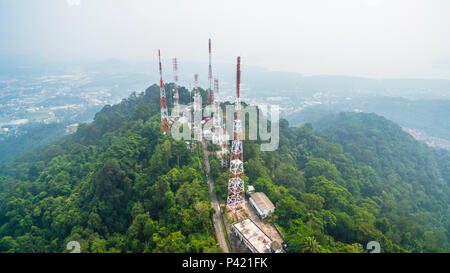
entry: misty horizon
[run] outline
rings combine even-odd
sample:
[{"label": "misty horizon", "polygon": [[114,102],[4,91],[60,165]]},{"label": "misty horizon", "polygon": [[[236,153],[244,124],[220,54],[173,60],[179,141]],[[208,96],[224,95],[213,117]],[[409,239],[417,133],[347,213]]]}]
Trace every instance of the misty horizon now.
[{"label": "misty horizon", "polygon": [[411,1],[357,0],[333,1],[326,0],[311,2],[270,1],[226,2],[197,1],[186,3],[178,1],[153,2],[143,1],[117,1],[51,0],[33,1],[3,1],[0,5],[0,31],[1,35],[0,56],[25,60],[33,58],[36,63],[96,62],[114,59],[129,62],[148,62],[149,68],[157,59],[156,51],[160,48],[166,63],[176,56],[183,63],[207,63],[207,40],[211,37],[213,44],[213,65],[234,63],[236,55],[243,57],[243,64],[278,72],[293,72],[305,75],[328,75],[360,77],[374,79],[450,79],[450,39],[447,33],[450,19],[447,15],[450,3],[441,0],[427,1],[417,0]]}]

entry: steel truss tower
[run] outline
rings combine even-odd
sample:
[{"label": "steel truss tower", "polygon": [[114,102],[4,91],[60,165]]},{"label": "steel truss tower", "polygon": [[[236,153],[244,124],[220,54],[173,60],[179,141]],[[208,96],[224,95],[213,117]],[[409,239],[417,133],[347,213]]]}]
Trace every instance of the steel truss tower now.
[{"label": "steel truss tower", "polygon": [[227,215],[234,220],[238,220],[244,217],[245,202],[244,189],[244,174],[243,151],[243,142],[241,139],[242,126],[241,119],[240,90],[240,57],[237,57],[236,98],[234,116],[234,135],[231,148],[230,161],[230,166],[227,201]]},{"label": "steel truss tower", "polygon": [[[227,159],[228,151],[228,136],[225,127],[226,121],[224,116],[222,120],[222,111],[220,107],[220,103],[218,101],[214,101],[214,105],[213,128],[213,132],[212,138],[213,144],[217,144],[220,145],[220,149],[217,153],[217,156],[221,163],[222,169],[226,169],[228,165]],[[219,91],[219,83],[218,79],[214,79],[214,93],[217,95]]]},{"label": "steel truss tower", "polygon": [[212,143],[217,145],[220,143],[221,133],[221,123],[220,116],[221,118],[220,111],[220,106],[215,100],[215,96],[218,92],[219,88],[217,79],[214,79],[214,91],[212,85],[213,85],[212,70],[212,52],[211,39],[209,39],[209,72],[208,76],[209,80],[209,88],[207,98],[207,104],[213,106],[213,115],[212,120],[213,118],[213,123],[211,129],[211,137]]},{"label": "steel truss tower", "polygon": [[174,109],[175,115],[177,118],[180,114],[179,103],[178,84],[178,69],[177,58],[174,58],[173,61],[174,79],[173,99],[174,103]]},{"label": "steel truss tower", "polygon": [[200,96],[198,84],[198,74],[196,74],[194,75],[195,87],[194,101],[193,108],[194,106],[194,111],[198,111],[200,110],[202,106],[200,100]]},{"label": "steel truss tower", "polygon": [[201,139],[196,139],[201,141],[202,137],[202,127],[200,123],[202,118],[202,105],[201,96],[199,92],[198,81],[198,74],[194,74],[195,86],[195,92],[193,106],[194,112],[194,116],[193,120],[194,124],[193,126],[194,130],[194,135]]},{"label": "steel truss tower", "polygon": [[[214,96],[212,96],[213,100],[213,116],[212,137],[212,143],[218,145],[216,144],[220,144],[221,138],[221,112],[220,105],[218,102],[214,101]],[[214,90],[213,92],[217,94],[219,89],[219,84],[218,79],[214,79]]]},{"label": "steel truss tower", "polygon": [[229,153],[228,148],[228,136],[226,128],[226,116],[224,115],[223,121],[223,125],[220,129],[220,134],[221,149],[219,152],[221,164],[221,168],[225,170],[228,166],[228,162],[227,157]]},{"label": "steel truss tower", "polygon": [[211,43],[211,39],[209,39],[209,68],[208,73],[209,85],[209,89],[207,93],[207,105],[212,105],[214,102],[214,96],[212,88],[212,64],[211,49],[212,51]]},{"label": "steel truss tower", "polygon": [[168,114],[167,103],[166,93],[162,76],[162,68],[160,50],[158,50],[159,63],[160,81],[160,97],[161,117],[161,129],[163,133],[170,131],[169,116]]}]

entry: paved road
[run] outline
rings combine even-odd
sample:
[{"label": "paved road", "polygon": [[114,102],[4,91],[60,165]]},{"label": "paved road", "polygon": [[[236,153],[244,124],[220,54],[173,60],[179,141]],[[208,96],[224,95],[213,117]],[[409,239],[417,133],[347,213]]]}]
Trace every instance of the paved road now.
[{"label": "paved road", "polygon": [[209,186],[209,191],[211,199],[211,203],[215,211],[213,218],[216,234],[219,244],[219,245],[224,253],[229,253],[228,247],[224,236],[223,227],[221,219],[221,214],[219,204],[214,188],[214,182],[210,173],[209,154],[205,140],[203,140],[202,143],[204,155],[204,159],[205,167],[206,172]]}]

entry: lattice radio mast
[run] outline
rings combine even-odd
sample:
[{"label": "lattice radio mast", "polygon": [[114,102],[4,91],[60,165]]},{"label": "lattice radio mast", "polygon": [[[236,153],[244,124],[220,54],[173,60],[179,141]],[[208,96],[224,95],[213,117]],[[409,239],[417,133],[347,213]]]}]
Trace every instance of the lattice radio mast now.
[{"label": "lattice radio mast", "polygon": [[237,220],[243,218],[243,209],[245,209],[244,184],[244,174],[243,151],[243,143],[241,139],[242,124],[241,121],[240,91],[240,56],[237,60],[236,94],[236,98],[234,116],[234,135],[231,148],[229,180],[228,184],[227,207],[227,213],[233,220]]},{"label": "lattice radio mast", "polygon": [[208,105],[212,105],[214,101],[214,96],[212,88],[213,88],[212,71],[212,56],[211,51],[212,53],[211,39],[209,39],[209,68],[208,73],[209,85],[209,89],[207,95],[207,103]]},{"label": "lattice radio mast", "polygon": [[179,112],[179,103],[178,84],[178,69],[177,58],[174,58],[173,61],[174,79],[173,99],[174,103],[174,108],[175,116],[178,117],[180,113]]},{"label": "lattice radio mast", "polygon": [[170,131],[169,116],[168,117],[167,101],[166,94],[164,86],[164,84],[162,76],[162,68],[160,50],[158,50],[159,63],[160,81],[160,97],[161,117],[161,129],[163,133]]}]

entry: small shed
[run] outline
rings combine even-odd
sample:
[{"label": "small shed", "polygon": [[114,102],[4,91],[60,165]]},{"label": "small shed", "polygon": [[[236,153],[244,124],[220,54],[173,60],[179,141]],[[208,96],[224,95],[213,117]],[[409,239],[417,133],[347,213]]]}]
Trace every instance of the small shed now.
[{"label": "small shed", "polygon": [[249,200],[251,204],[256,210],[258,214],[261,218],[265,218],[271,214],[274,213],[275,209],[274,205],[266,195],[262,192],[255,192],[250,194],[250,196]]}]

